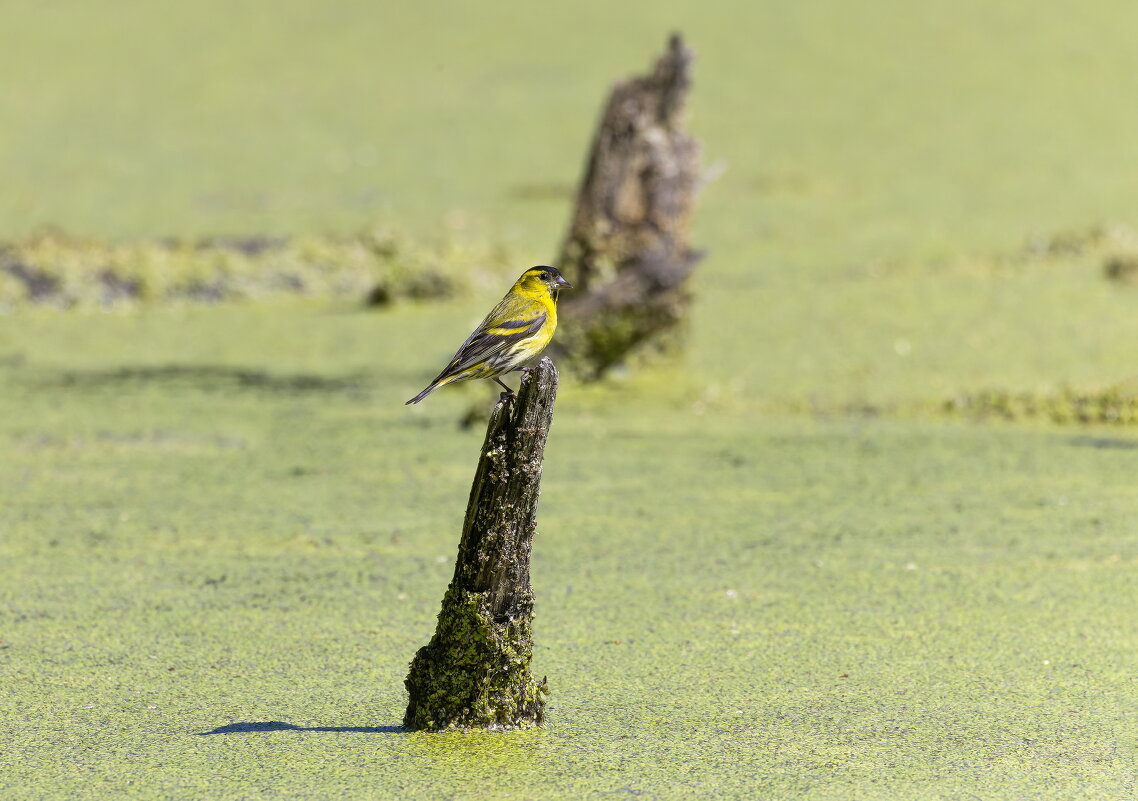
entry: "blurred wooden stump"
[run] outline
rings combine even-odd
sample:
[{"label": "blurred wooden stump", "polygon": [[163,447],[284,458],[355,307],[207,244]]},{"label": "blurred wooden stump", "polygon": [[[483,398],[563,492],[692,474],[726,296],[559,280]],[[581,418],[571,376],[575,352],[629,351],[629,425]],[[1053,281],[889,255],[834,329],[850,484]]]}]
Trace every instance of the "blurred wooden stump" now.
[{"label": "blurred wooden stump", "polygon": [[443,600],[434,637],[414,657],[405,683],[410,697],[403,724],[409,728],[431,730],[471,728],[525,728],[542,724],[547,683],[535,681],[530,671],[534,601],[529,572],[544,449],[552,419],[559,373],[550,360],[544,358],[524,373],[517,398],[502,397],[492,412],[468,504],[454,575]]},{"label": "blurred wooden stump", "polygon": [[701,180],[698,143],[681,128],[691,78],[692,52],[675,33],[651,74],[624,80],[614,86],[598,127],[578,195],[575,212],[557,265],[577,289],[560,298],[558,335],[552,348],[569,366],[585,378],[597,378],[636,351],[649,347],[665,351],[677,343],[690,298],[685,282],[703,254],[692,250],[688,241],[691,216]]}]

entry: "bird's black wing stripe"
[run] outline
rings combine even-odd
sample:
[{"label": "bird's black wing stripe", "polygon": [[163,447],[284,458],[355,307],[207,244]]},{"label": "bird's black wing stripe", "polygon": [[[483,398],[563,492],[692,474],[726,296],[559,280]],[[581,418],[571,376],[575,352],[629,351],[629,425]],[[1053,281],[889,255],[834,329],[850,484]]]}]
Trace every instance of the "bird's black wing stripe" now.
[{"label": "bird's black wing stripe", "polygon": [[545,323],[547,315],[543,313],[537,317],[530,320],[511,321],[491,327],[490,330],[519,327],[526,324],[526,328],[515,333],[505,334],[488,333],[481,331],[475,333],[459,351],[444,372],[443,376],[450,375],[460,372],[479,362],[490,358],[505,351],[508,347],[537,333]]},{"label": "bird's black wing stripe", "polygon": [[490,327],[494,329],[515,329],[526,328],[533,329],[535,324],[539,326],[544,322],[546,315],[542,314],[538,318],[532,319],[524,319],[510,320]]}]

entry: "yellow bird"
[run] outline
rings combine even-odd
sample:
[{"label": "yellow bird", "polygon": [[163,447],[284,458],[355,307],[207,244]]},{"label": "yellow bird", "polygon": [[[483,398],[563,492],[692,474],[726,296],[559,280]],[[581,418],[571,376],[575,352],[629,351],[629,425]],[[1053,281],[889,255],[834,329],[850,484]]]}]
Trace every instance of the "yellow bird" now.
[{"label": "yellow bird", "polygon": [[546,266],[536,266],[525,271],[508,292],[458,350],[446,368],[421,392],[405,404],[418,403],[437,388],[450,383],[473,379],[492,378],[510,394],[515,393],[496,376],[515,370],[541,353],[551,340],[557,325],[556,299],[561,288],[572,288],[557,269]]}]

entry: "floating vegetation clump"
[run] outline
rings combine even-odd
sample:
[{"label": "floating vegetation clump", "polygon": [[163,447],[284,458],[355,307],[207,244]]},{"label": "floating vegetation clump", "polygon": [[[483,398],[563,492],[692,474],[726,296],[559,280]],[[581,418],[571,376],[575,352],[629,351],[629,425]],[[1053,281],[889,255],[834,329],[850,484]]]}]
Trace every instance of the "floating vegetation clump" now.
[{"label": "floating vegetation clump", "polygon": [[1002,390],[989,390],[953,398],[943,404],[943,411],[981,418],[997,418],[1010,421],[1043,420],[1058,424],[1105,424],[1128,425],[1138,424],[1138,393],[1127,384],[1114,386],[1098,390],[1078,390],[1067,386],[1054,393],[1015,393]]},{"label": "floating vegetation clump", "polygon": [[35,304],[60,308],[109,308],[144,304],[249,301],[284,295],[356,299],[371,305],[383,305],[404,299],[429,300],[464,294],[481,283],[492,283],[509,259],[501,248],[449,238],[428,245],[379,227],[348,236],[268,237],[231,237],[189,241],[169,239],[115,242],[45,230],[18,242],[0,243],[0,314]]},{"label": "floating vegetation clump", "polygon": [[1088,228],[1063,232],[1029,242],[1026,254],[1031,259],[1067,260],[1088,258],[1100,267],[1105,278],[1123,283],[1138,284],[1138,231],[1120,222],[1093,226]]}]

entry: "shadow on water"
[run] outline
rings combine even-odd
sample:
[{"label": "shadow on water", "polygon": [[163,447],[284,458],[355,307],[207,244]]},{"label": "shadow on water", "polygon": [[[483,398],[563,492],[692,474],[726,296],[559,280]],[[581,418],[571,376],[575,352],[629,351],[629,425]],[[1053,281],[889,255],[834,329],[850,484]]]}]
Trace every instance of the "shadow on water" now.
[{"label": "shadow on water", "polygon": [[382,726],[368,727],[364,726],[348,727],[321,726],[315,727],[302,727],[280,721],[268,721],[266,722],[238,722],[218,727],[209,731],[196,733],[201,736],[224,734],[241,734],[286,731],[309,732],[395,734],[403,733],[410,733],[412,730],[399,726]]},{"label": "shadow on water", "polygon": [[1138,449],[1138,440],[1134,439],[1129,439],[1105,437],[1083,436],[1076,436],[1069,440],[1070,444],[1077,447],[1088,447],[1103,450],[1133,450]]},{"label": "shadow on water", "polygon": [[163,384],[191,386],[208,390],[245,389],[287,394],[310,393],[345,393],[362,392],[368,383],[366,377],[360,374],[336,377],[328,377],[305,373],[279,375],[256,369],[209,365],[163,365],[142,367],[125,367],[107,370],[63,372],[52,383],[66,387],[87,388],[115,387],[133,384]]}]

